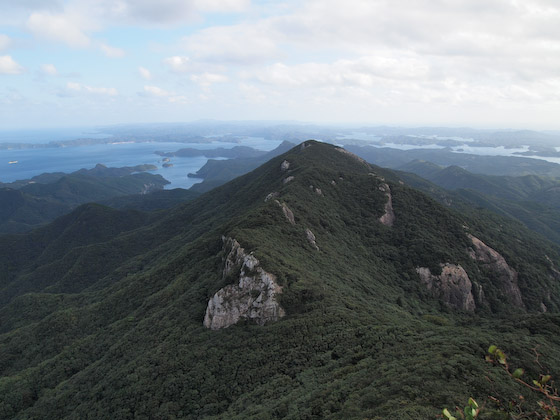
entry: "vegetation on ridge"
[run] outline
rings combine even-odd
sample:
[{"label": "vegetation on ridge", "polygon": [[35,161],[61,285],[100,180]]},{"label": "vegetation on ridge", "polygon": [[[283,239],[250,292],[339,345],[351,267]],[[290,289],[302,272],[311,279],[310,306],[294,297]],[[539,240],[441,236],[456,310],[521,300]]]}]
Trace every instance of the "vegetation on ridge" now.
[{"label": "vegetation on ridge", "polygon": [[[332,146],[309,141],[191,202],[160,213],[121,212],[97,205],[85,205],[54,223],[27,235],[0,235],[0,418],[206,418],[210,419],[433,418],[444,408],[461,404],[467,394],[477,399],[498,390],[505,400],[520,392],[505,374],[496,374],[484,360],[489,341],[507,349],[513,364],[528,367],[538,344],[548,371],[560,368],[560,292],[554,269],[560,265],[559,248],[509,220],[475,210],[465,213],[444,207],[422,193],[400,183],[397,174],[363,163]],[[223,263],[222,234],[237,239],[283,287],[281,302],[288,316],[263,327],[246,322],[215,332],[201,326],[208,299],[230,280],[222,277]],[[420,281],[415,267],[429,267],[435,274],[445,262],[460,264],[485,293],[473,314],[455,310],[428,291]],[[469,256],[467,231],[491,246],[519,273],[519,284],[527,310],[513,308],[499,291],[493,274]],[[386,182],[390,187],[396,220],[392,228],[379,223],[388,196],[378,188]],[[289,223],[275,199],[292,209],[295,224]],[[315,233],[318,251],[306,239],[306,228]],[[290,169],[280,169],[286,159]],[[549,312],[541,313],[543,302]]]}]

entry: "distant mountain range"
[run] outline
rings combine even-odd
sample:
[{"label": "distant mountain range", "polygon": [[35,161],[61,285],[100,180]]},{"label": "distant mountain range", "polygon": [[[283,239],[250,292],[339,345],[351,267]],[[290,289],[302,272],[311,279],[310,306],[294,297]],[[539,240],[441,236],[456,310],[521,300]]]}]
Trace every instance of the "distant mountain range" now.
[{"label": "distant mountain range", "polygon": [[107,200],[115,197],[136,194],[143,194],[162,189],[169,182],[159,175],[150,174],[146,172],[157,168],[150,165],[141,165],[133,167],[117,168],[110,168],[100,164],[89,170],[83,169],[70,174],[58,173],[48,173],[37,176],[29,180],[23,180],[4,184],[0,183],[0,232],[8,233],[22,232],[41,225],[53,220],[57,217],[66,214],[79,205],[84,203]]}]

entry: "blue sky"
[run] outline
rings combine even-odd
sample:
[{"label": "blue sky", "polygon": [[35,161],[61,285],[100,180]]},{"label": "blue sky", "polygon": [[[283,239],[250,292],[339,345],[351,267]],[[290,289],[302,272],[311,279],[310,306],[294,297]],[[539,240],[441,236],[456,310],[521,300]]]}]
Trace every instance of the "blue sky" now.
[{"label": "blue sky", "polygon": [[306,0],[295,1],[213,0],[0,0],[0,127],[7,129],[141,122],[188,121],[204,118],[231,120],[289,120],[404,125],[461,125],[493,127],[560,129],[560,3],[556,0]]}]

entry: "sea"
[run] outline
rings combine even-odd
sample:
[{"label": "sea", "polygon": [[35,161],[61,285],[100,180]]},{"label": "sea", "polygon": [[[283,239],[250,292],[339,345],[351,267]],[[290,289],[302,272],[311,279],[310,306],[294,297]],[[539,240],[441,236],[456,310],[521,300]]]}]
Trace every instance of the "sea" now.
[{"label": "sea", "polygon": [[[282,142],[261,137],[243,137],[234,142],[211,141],[207,143],[150,142],[123,142],[116,139],[105,143],[79,146],[30,148],[26,149],[0,149],[0,182],[6,183],[30,178],[43,173],[61,172],[70,173],[83,168],[90,169],[99,163],[109,167],[120,167],[147,164],[155,165],[158,169],[150,172],[162,175],[169,183],[166,189],[181,188],[188,189],[194,184],[203,180],[188,177],[188,173],[195,173],[209,160],[205,157],[172,157],[170,161],[173,167],[163,168],[163,158],[155,153],[156,151],[173,152],[183,148],[193,148],[203,150],[219,148],[230,148],[241,145],[269,152]],[[78,129],[9,131],[0,131],[0,143],[13,143],[46,144],[53,141],[62,141],[87,138],[94,139],[111,139],[112,135],[93,128],[80,128]],[[501,147],[475,147],[468,144],[470,139],[464,139],[466,144],[452,147],[453,152],[500,156],[515,156],[515,152],[525,152],[529,149],[525,147],[513,149]],[[404,150],[417,149],[437,149],[443,147],[435,144],[420,145],[387,143],[380,145],[375,143],[379,138],[362,133],[353,133],[352,136],[342,136],[340,140],[351,137],[371,141],[373,147],[387,147]],[[545,160],[560,164],[560,158],[533,156],[524,156]]]},{"label": "sea", "polygon": [[[169,162],[174,166],[167,168],[163,167],[163,158],[155,153],[156,151],[173,152],[183,148],[193,148],[203,150],[219,148],[230,148],[241,145],[249,146],[264,151],[269,151],[277,147],[282,142],[259,137],[240,138],[238,142],[182,143],[172,142],[116,142],[79,146],[37,148],[33,149],[0,149],[0,182],[6,183],[30,178],[43,173],[61,172],[68,173],[84,168],[89,169],[99,163],[109,167],[135,166],[142,164],[154,164],[159,168],[151,173],[159,174],[171,182],[165,188],[189,188],[194,184],[203,180],[187,177],[187,173],[196,173],[207,161],[207,157],[172,157]],[[0,133],[0,143],[23,143],[38,144],[80,138],[110,138],[109,134],[68,130],[63,132],[24,132]]]}]

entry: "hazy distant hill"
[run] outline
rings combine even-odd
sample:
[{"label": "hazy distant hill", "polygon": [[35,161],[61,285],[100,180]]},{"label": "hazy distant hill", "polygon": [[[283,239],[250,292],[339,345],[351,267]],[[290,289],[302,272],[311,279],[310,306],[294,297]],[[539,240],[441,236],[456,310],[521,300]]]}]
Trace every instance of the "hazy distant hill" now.
[{"label": "hazy distant hill", "polygon": [[108,168],[103,165],[98,165],[94,168],[89,170],[83,169],[70,174],[59,173],[38,175],[30,180],[18,181],[0,186],[0,232],[21,232],[26,231],[50,221],[59,216],[66,214],[79,205],[84,203],[105,200],[116,197],[133,194],[143,194],[162,189],[168,182],[162,176],[138,171],[145,171],[152,168],[148,165],[143,165],[135,167],[115,168]]},{"label": "hazy distant hill", "polygon": [[225,160],[219,160],[209,159],[205,165],[194,174],[189,174],[189,176],[204,179],[204,181],[193,185],[190,190],[198,192],[206,192],[254,169],[276,156],[285,152],[294,147],[293,143],[284,140],[278,147],[271,151],[261,154],[256,157],[241,157]]},{"label": "hazy distant hill", "polygon": [[190,157],[203,156],[211,158],[213,157],[236,158],[246,158],[257,157],[268,154],[267,152],[255,149],[251,147],[243,146],[236,146],[229,149],[221,148],[209,149],[205,150],[190,148],[186,148],[180,149],[174,152],[166,152],[156,151],[155,153],[161,156],[172,157]]},{"label": "hazy distant hill", "polygon": [[507,156],[488,156],[454,152],[449,149],[423,149],[401,150],[389,148],[381,148],[369,146],[347,146],[348,150],[365,159],[369,162],[381,166],[396,169],[400,168],[414,160],[421,160],[434,163],[441,166],[458,166],[472,173],[480,174],[513,176],[534,175],[550,177],[560,177],[560,165],[542,160],[522,157]]},{"label": "hazy distant hill", "polygon": [[84,205],[49,225],[23,235],[0,235],[0,418],[87,418],[338,419],[391,418],[409,420],[435,418],[442,408],[464,404],[467,395],[484,401],[489,394],[508,401],[519,394],[519,388],[503,371],[483,361],[489,343],[506,348],[514,365],[528,367],[528,375],[535,375],[533,347],[538,346],[544,371],[556,372],[560,367],[560,323],[559,248],[513,221],[471,207],[454,211],[405,184],[396,172],[375,167],[335,146],[307,141],[248,173],[178,207],[155,213],[120,211],[94,204]]},{"label": "hazy distant hill", "polygon": [[429,162],[416,160],[401,167],[401,170],[411,172],[421,176],[437,185],[453,192],[453,196],[438,190],[433,184],[401,174],[412,185],[425,191],[444,202],[465,203],[490,210],[498,214],[521,221],[529,228],[560,244],[560,180],[551,178],[532,175],[517,177],[474,174],[456,166],[451,166],[444,168]]}]

